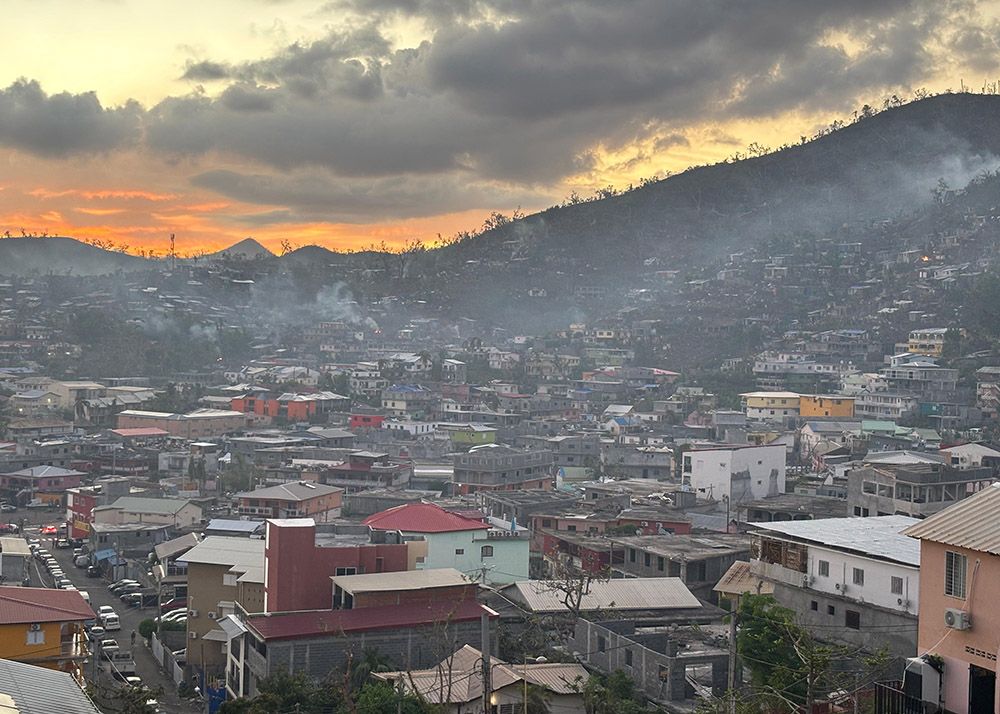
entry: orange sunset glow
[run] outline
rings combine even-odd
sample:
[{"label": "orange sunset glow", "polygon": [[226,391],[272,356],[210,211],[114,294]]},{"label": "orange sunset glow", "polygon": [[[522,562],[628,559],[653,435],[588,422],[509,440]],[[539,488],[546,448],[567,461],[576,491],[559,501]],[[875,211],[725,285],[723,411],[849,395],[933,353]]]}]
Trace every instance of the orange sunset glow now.
[{"label": "orange sunset glow", "polygon": [[[699,2],[636,2],[615,10],[601,2],[480,2],[458,3],[257,1],[179,2],[156,6],[134,0],[82,4],[53,0],[5,9],[7,36],[32,39],[45,26],[45,42],[19,42],[0,70],[0,234],[64,235],[113,244],[129,252],[164,253],[174,233],[179,254],[211,252],[252,236],[274,251],[284,242],[351,250],[374,244],[397,245],[478,228],[490,212],[536,211],[559,203],[573,192],[585,197],[608,185],[622,187],[732,156],[754,142],[767,148],[794,143],[867,103],[878,105],[889,95],[979,86],[995,74],[996,2],[846,4],[834,8],[775,1],[772,12],[712,9]],[[777,15],[802,30],[783,34],[761,19]]]}]

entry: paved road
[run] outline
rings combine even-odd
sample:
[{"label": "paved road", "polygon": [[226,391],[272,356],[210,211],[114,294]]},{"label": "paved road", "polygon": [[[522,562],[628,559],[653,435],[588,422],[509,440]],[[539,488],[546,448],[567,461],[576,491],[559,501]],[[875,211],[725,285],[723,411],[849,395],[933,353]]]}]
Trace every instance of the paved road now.
[{"label": "paved road", "polygon": [[[72,549],[59,549],[54,547],[54,539],[43,537],[42,544],[59,562],[66,576],[80,590],[88,592],[95,612],[101,605],[111,605],[120,616],[121,631],[107,633],[108,637],[116,639],[122,651],[132,651],[137,674],[148,688],[164,692],[158,699],[163,714],[188,714],[202,710],[196,705],[180,699],[177,695],[175,682],[161,670],[145,642],[138,634],[139,622],[156,616],[156,606],[140,609],[127,607],[107,589],[107,582],[101,578],[87,578],[84,569],[76,568],[72,562]],[[23,509],[15,514],[4,515],[28,518],[34,525],[25,524],[24,532],[27,537],[38,537],[39,524],[53,523],[59,514],[28,512]],[[47,571],[37,560],[33,560],[32,584],[51,587],[52,581]],[[93,666],[88,666],[86,676],[90,679],[93,675]],[[131,642],[131,635],[133,631],[137,634],[134,648]],[[103,684],[107,679],[100,679]]]}]

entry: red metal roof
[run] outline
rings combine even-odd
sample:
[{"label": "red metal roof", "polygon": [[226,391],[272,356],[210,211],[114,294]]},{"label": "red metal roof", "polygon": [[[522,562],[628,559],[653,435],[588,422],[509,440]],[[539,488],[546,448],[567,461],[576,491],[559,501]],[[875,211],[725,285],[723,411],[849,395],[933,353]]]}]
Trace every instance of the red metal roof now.
[{"label": "red metal roof", "polygon": [[380,606],[346,610],[327,610],[268,615],[249,616],[244,623],[266,640],[276,640],[306,638],[328,635],[339,636],[351,633],[388,629],[404,629],[444,622],[462,622],[479,620],[484,612],[494,619],[498,614],[474,600],[467,600],[460,602],[441,602],[432,604]]},{"label": "red metal roof", "polygon": [[91,620],[97,616],[78,591],[60,590],[42,588],[0,587],[0,624],[59,622]]},{"label": "red metal roof", "polygon": [[379,530],[396,530],[415,533],[430,533],[453,532],[471,530],[483,530],[489,527],[486,523],[457,515],[431,503],[411,503],[394,507],[368,517],[363,523]]}]

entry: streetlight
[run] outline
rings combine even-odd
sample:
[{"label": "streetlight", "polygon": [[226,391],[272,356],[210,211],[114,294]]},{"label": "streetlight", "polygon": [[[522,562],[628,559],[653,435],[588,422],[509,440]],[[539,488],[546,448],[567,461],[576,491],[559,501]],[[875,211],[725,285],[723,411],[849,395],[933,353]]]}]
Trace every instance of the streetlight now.
[{"label": "streetlight", "polygon": [[[529,662],[528,655],[525,654],[524,664],[525,666],[522,676],[524,686],[523,690],[524,694],[523,705],[523,714],[528,714],[528,689],[527,668]],[[542,656],[539,656],[530,661],[537,664],[543,664],[548,661],[546,657]]]}]

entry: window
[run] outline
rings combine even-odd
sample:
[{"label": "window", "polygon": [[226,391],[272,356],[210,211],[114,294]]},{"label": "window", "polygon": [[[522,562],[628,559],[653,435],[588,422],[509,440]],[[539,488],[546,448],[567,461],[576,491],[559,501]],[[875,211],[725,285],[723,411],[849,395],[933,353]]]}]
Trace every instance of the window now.
[{"label": "window", "polygon": [[948,551],[946,552],[945,575],[945,595],[962,599],[966,598],[966,581],[967,559],[964,555]]},{"label": "window", "polygon": [[26,643],[28,645],[38,645],[45,644],[44,631],[40,624],[33,624],[29,626]]},{"label": "window", "polygon": [[829,561],[819,560],[818,563],[818,575],[824,577],[829,577]]},{"label": "window", "polygon": [[860,613],[857,611],[845,610],[845,626],[848,628],[858,630],[860,629]]},{"label": "window", "polygon": [[810,609],[813,611],[818,611],[818,602],[814,600],[813,599],[810,603]]},{"label": "window", "polygon": [[629,549],[629,562],[635,563],[636,561],[636,550],[634,549]]},{"label": "window", "polygon": [[894,594],[901,595],[903,592],[903,580],[901,577],[891,576],[891,593]]},{"label": "window", "polygon": [[551,519],[542,519],[542,527],[547,528],[551,527]]},{"label": "window", "polygon": [[625,649],[625,664],[631,667],[633,662],[633,655],[631,649]]},{"label": "window", "polygon": [[577,526],[575,525],[569,525],[566,529],[570,532],[577,532]]},{"label": "window", "polygon": [[460,548],[459,549],[455,549],[455,555],[464,555],[464,549]]},{"label": "window", "polygon": [[481,557],[485,558],[489,557],[493,557],[494,553],[494,549],[492,545],[485,545],[481,547]]},{"label": "window", "polygon": [[860,586],[864,586],[864,570],[857,568],[853,568],[853,584]]},{"label": "window", "polygon": [[665,567],[665,562],[664,557],[660,556],[657,559],[657,570],[662,571],[664,571]]},{"label": "window", "polygon": [[339,567],[335,569],[335,576],[344,576],[357,574],[357,568],[353,567]]},{"label": "window", "polygon": [[650,567],[651,565],[651,555],[648,553],[644,553],[644,566],[646,567]]},{"label": "window", "polygon": [[827,614],[832,616],[836,614],[836,610],[834,605],[828,605],[827,608]]}]

